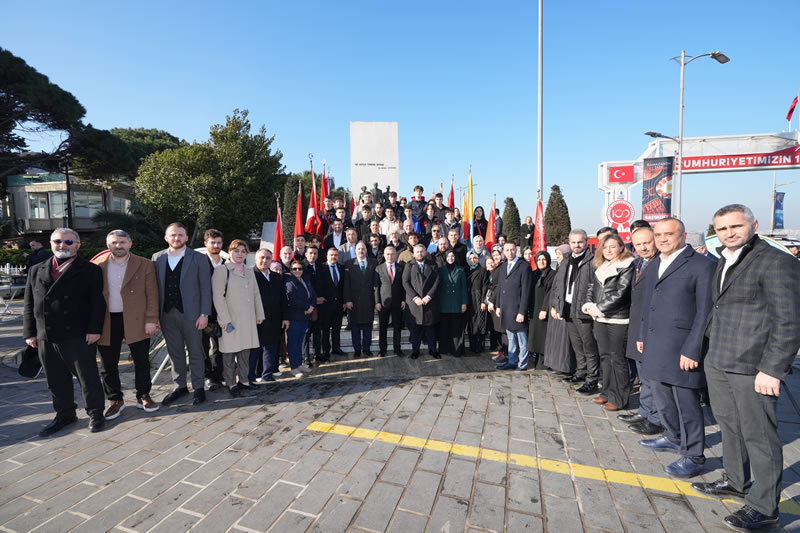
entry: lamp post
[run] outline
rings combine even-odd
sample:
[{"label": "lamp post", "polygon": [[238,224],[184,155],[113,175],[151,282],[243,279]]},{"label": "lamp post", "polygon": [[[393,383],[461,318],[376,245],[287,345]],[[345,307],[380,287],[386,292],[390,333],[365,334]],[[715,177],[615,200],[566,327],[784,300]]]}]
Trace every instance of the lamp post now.
[{"label": "lamp post", "polygon": [[685,66],[691,62],[699,58],[708,56],[722,64],[729,62],[730,60],[724,53],[717,51],[693,56],[689,56],[687,61],[686,51],[682,50],[680,55],[670,59],[680,64],[680,99],[679,118],[678,147],[678,170],[673,183],[673,216],[680,219],[681,213],[682,160],[683,130],[684,94],[684,76]]}]

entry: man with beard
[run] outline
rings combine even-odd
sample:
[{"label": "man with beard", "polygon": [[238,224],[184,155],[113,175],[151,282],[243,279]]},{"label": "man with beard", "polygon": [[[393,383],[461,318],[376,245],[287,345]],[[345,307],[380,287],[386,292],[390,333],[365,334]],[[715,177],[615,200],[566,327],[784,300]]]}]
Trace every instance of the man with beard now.
[{"label": "man with beard", "polygon": [[24,300],[23,336],[27,345],[38,349],[56,415],[55,419],[40,431],[40,436],[48,436],[77,421],[73,390],[72,376],[76,375],[83,394],[87,413],[90,417],[89,430],[95,433],[105,427],[103,390],[96,362],[94,345],[101,337],[106,306],[103,297],[103,280],[101,268],[77,256],[81,243],[78,233],[68,228],[58,228],[52,234],[50,240],[54,258],[32,266],[28,276]]}]

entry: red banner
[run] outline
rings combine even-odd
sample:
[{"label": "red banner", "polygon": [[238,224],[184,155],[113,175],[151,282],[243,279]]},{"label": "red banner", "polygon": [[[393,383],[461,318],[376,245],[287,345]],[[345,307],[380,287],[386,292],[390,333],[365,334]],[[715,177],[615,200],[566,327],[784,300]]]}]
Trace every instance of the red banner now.
[{"label": "red banner", "polygon": [[536,214],[534,224],[533,244],[532,249],[534,254],[540,251],[546,251],[547,248],[546,241],[543,204],[541,200],[538,200]]},{"label": "red banner", "polygon": [[790,147],[771,153],[694,156],[683,156],[683,173],[714,171],[763,169],[800,166],[800,145]]},{"label": "red banner", "polygon": [[645,221],[656,221],[671,215],[671,208],[672,179],[674,163],[674,157],[661,157],[659,158],[644,159],[643,164],[642,216]]},{"label": "red banner", "polygon": [[634,174],[634,165],[629,165],[627,166],[616,166],[608,168],[608,179],[609,183],[619,183],[634,182],[635,179]]}]

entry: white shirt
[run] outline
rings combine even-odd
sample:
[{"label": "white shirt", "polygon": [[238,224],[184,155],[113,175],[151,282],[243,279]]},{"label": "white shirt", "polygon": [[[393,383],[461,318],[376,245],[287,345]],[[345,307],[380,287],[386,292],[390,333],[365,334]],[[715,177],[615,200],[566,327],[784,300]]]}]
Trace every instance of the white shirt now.
[{"label": "white shirt", "polygon": [[168,263],[170,270],[175,270],[180,260],[184,257],[186,250],[185,246],[178,255],[172,255],[169,250],[167,253]]},{"label": "white shirt", "polygon": [[658,271],[658,275],[659,279],[660,279],[668,268],[681,253],[683,253],[686,249],[691,247],[689,245],[685,245],[682,249],[675,252],[668,257],[666,257],[663,253],[660,255],[661,259]]},{"label": "white shirt", "polygon": [[259,272],[266,278],[267,282],[271,281],[270,280],[269,270],[265,271],[264,271],[257,269],[255,270]]},{"label": "white shirt", "polygon": [[739,247],[736,251],[732,252],[726,248],[720,253],[726,260],[722,270],[720,284],[720,290],[724,283],[725,277],[727,272],[729,268],[735,264],[738,260],[744,247]]},{"label": "white shirt", "polygon": [[223,264],[223,259],[220,254],[219,258],[219,262],[215,262],[213,257],[207,251],[206,254],[209,258],[214,269],[215,269]]},{"label": "white shirt", "polygon": [[342,232],[338,234],[334,232],[332,234],[333,247],[337,248],[341,245],[343,240],[344,232]]},{"label": "white shirt", "polygon": [[387,262],[386,264],[387,268],[387,272],[389,273],[390,277],[390,279],[394,280],[395,270],[395,265],[396,264],[392,263],[391,264]]}]

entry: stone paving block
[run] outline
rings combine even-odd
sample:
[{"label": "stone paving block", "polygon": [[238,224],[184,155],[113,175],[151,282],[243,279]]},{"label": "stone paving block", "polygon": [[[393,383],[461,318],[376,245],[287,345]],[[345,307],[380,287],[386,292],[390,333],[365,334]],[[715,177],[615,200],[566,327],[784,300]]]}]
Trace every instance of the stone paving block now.
[{"label": "stone paving block", "polygon": [[151,460],[140,466],[138,470],[151,474],[155,474],[161,472],[181,460],[186,458],[203,445],[202,443],[191,441],[185,441],[165,451]]},{"label": "stone paving block", "polygon": [[146,505],[122,523],[123,527],[139,531],[147,531],[166,517],[190,498],[194,496],[201,489],[186,483],[179,483],[166,491],[161,495]]},{"label": "stone paving block", "polygon": [[337,473],[326,471],[320,471],[318,475],[310,482],[302,493],[291,506],[291,509],[298,511],[316,515],[322,510],[345,478],[344,474]]},{"label": "stone paving block", "polygon": [[360,510],[354,522],[355,526],[378,531],[384,531],[394,513],[397,504],[403,491],[403,488],[385,483],[379,481],[375,483]]},{"label": "stone paving block", "polygon": [[237,488],[236,495],[252,499],[260,499],[293,465],[289,462],[276,459],[272,459]]},{"label": "stone paving block", "polygon": [[388,419],[381,417],[369,416],[358,426],[363,429],[368,429],[378,431],[384,430],[385,427],[388,421]]},{"label": "stone paving block", "polygon": [[234,464],[244,456],[244,452],[228,449],[223,451],[205,464],[186,477],[187,482],[203,486],[207,485],[230,468]]},{"label": "stone paving block", "polygon": [[419,460],[420,454],[411,450],[401,449],[397,449],[389,460],[381,476],[381,480],[402,485],[407,484],[409,479]]},{"label": "stone paving block", "polygon": [[481,433],[483,430],[485,422],[485,414],[486,413],[467,409],[464,413],[460,420],[459,431],[465,431],[475,433]]},{"label": "stone paving block", "polygon": [[199,461],[205,462],[209,461],[224,450],[228,448],[240,438],[239,435],[225,432],[203,445],[188,456],[188,458]]},{"label": "stone paving block", "polygon": [[539,479],[537,471],[529,470],[509,470],[507,507],[525,513],[541,514],[542,511],[541,502],[542,497],[540,492]]},{"label": "stone paving block", "polygon": [[206,513],[221,501],[236,490],[238,486],[245,482],[250,476],[249,474],[237,471],[229,471],[219,477],[206,487],[201,490],[181,506],[185,510],[197,513]]},{"label": "stone paving block", "polygon": [[86,462],[74,469],[61,475],[61,476],[38,488],[35,492],[36,499],[45,501],[82,482],[93,475],[109,467],[108,463],[95,460],[91,460]]},{"label": "stone paving block", "polygon": [[289,444],[282,449],[277,455],[279,458],[294,462],[298,461],[303,456],[307,453],[322,436],[322,434],[317,432],[305,432],[300,434]]},{"label": "stone paving block", "polygon": [[156,474],[148,481],[140,487],[133,491],[131,494],[138,497],[150,499],[155,498],[187,476],[199,468],[202,465],[194,461],[182,460],[164,471]]},{"label": "stone paving block", "polygon": [[92,498],[87,498],[76,505],[71,509],[86,515],[93,516],[125,495],[141,486],[151,479],[151,476],[138,471],[133,471],[118,479],[113,481],[92,495]]},{"label": "stone paving block", "polygon": [[585,522],[589,525],[605,529],[617,531],[621,531],[622,527],[610,492],[607,484],[603,482],[597,482],[581,479],[577,479],[575,482]]},{"label": "stone paving block", "polygon": [[437,494],[441,480],[441,475],[419,470],[415,472],[399,506],[400,508],[426,515],[430,513],[432,506]]},{"label": "stone paving block", "polygon": [[[28,478],[35,474],[40,473],[52,465],[70,456],[70,454],[62,450],[57,450],[53,452],[39,457],[5,474],[0,482],[4,486],[0,491],[0,502],[10,499],[17,496],[8,497],[3,494],[9,490],[14,491],[13,485],[23,482]],[[53,477],[58,475],[52,472]]]},{"label": "stone paving block", "polygon": [[0,525],[4,524],[28,512],[32,508],[42,504],[24,497],[19,497],[0,506]]},{"label": "stone paving block", "polygon": [[508,426],[487,423],[483,430],[481,447],[501,451],[506,452],[508,448],[509,430]]},{"label": "stone paving block", "polygon": [[[4,523],[4,527],[16,531],[29,531],[40,525],[66,510],[85,498],[90,496],[96,490],[80,483],[64,490],[59,494],[38,505],[30,500],[23,499],[27,506],[28,502],[33,506],[12,520],[6,522],[5,517],[16,516],[20,507],[13,504],[4,507],[0,514],[0,523]],[[11,508],[6,511],[5,507]]]},{"label": "stone paving block", "polygon": [[445,478],[442,488],[442,493],[464,499],[470,499],[472,492],[473,481],[475,476],[476,464],[472,462],[454,458],[452,458],[447,466]]},{"label": "stone paving block", "polygon": [[413,416],[406,413],[404,413],[397,416],[393,416],[382,426],[381,430],[390,433],[404,433],[412,421]]},{"label": "stone paving block", "polygon": [[626,526],[628,531],[654,532],[655,533],[665,531],[661,523],[655,515],[649,514],[639,514],[631,512],[622,512],[621,517]]},{"label": "stone paving block", "polygon": [[616,443],[616,435],[607,418],[597,418],[590,416],[585,416],[584,418],[586,426],[593,440],[610,440]]},{"label": "stone paving block", "polygon": [[464,531],[466,523],[469,504],[468,499],[452,498],[441,496],[436,501],[433,512],[429,521],[426,531],[430,533],[437,533],[450,531],[455,532]]},{"label": "stone paving block", "polygon": [[565,444],[571,450],[593,450],[593,444],[588,431],[584,425],[561,424],[561,428]]},{"label": "stone paving block", "polygon": [[473,502],[468,521],[470,525],[486,529],[502,532],[505,520],[505,513],[506,491],[504,487],[477,482],[475,486],[473,497]]},{"label": "stone paving block", "polygon": [[126,518],[137,511],[147,503],[145,501],[125,496],[77,527],[71,530],[76,533],[96,533],[99,531],[109,531]]},{"label": "stone paving block", "polygon": [[542,492],[546,494],[563,498],[574,499],[575,493],[573,481],[569,475],[542,470],[540,472]]},{"label": "stone paving block", "polygon": [[307,484],[319,471],[328,460],[332,457],[333,453],[320,450],[312,449],[307,453],[292,468],[291,467],[281,479],[285,481],[301,484]]},{"label": "stone paving block", "polygon": [[69,511],[65,511],[37,528],[35,533],[62,533],[65,531],[69,531],[85,521],[86,519]]},{"label": "stone paving block", "polygon": [[325,469],[343,473],[348,473],[369,447],[369,443],[359,439],[348,439],[338,450],[328,463]]},{"label": "stone paving block", "polygon": [[[718,499],[710,499],[694,497],[687,498],[687,499],[698,520],[706,527],[716,527],[727,528],[722,523],[722,519],[732,511]],[[738,509],[744,504],[743,500],[736,500],[742,502],[729,505],[734,510]],[[797,521],[797,516],[792,518]]]},{"label": "stone paving block", "polygon": [[94,459],[96,451],[101,454],[117,446],[117,443],[109,441],[101,441],[90,446],[56,463],[49,466],[48,469],[57,473],[65,473],[77,468],[89,461]]},{"label": "stone paving block", "polygon": [[58,477],[55,473],[44,471],[39,471],[30,475],[19,481],[17,481],[0,490],[0,506],[4,505],[5,503],[14,499],[47,483]]},{"label": "stone paving block", "polygon": [[439,407],[423,404],[417,412],[413,422],[423,424],[433,426],[439,417],[440,409]]},{"label": "stone paving block", "polygon": [[537,452],[540,457],[550,459],[561,461],[567,460],[567,453],[563,437],[558,431],[551,431],[539,429],[536,434]]},{"label": "stone paving block", "polygon": [[609,486],[615,501],[618,508],[632,511],[642,514],[655,514],[656,512],[651,504],[646,492],[640,487],[626,485],[613,483],[610,483]]},{"label": "stone paving block", "polygon": [[424,439],[428,439],[431,433],[433,428],[431,425],[427,425],[414,422],[412,422],[405,431],[405,435],[408,436]]},{"label": "stone paving block", "polygon": [[478,480],[500,485],[505,485],[507,481],[507,464],[503,462],[484,459],[483,458],[478,461]]},{"label": "stone paving block", "polygon": [[273,527],[273,531],[278,532],[301,532],[306,530],[314,520],[314,517],[295,512],[290,509],[283,514]]},{"label": "stone paving block", "polygon": [[[481,448],[481,433],[474,433],[462,431],[457,431],[455,438],[451,440],[453,443],[467,446],[471,446],[477,448]],[[465,459],[471,460],[475,461],[475,457],[465,457]]]},{"label": "stone paving block", "polygon": [[378,441],[373,441],[362,457],[369,459],[384,462],[390,458],[397,446],[395,444]]},{"label": "stone paving block", "polygon": [[510,405],[506,404],[493,403],[490,395],[490,401],[486,416],[487,420],[494,424],[506,425],[509,423],[510,411]]},{"label": "stone paving block", "polygon": [[389,532],[402,533],[417,532],[424,531],[428,521],[427,517],[422,516],[406,512],[398,511],[393,518],[388,530]]},{"label": "stone paving block", "polygon": [[544,531],[543,519],[542,518],[513,511],[509,511],[506,522],[507,531],[516,533],[517,532],[528,532],[535,533]]},{"label": "stone paving block", "polygon": [[431,439],[451,442],[454,438],[459,426],[459,419],[440,417],[436,422],[433,430],[431,433]]},{"label": "stone paving block", "polygon": [[668,530],[684,533],[699,532],[704,530],[684,498],[674,498],[657,495],[652,495],[651,497],[661,520]]},{"label": "stone paving block", "polygon": [[581,518],[579,507],[576,500],[559,498],[544,494],[545,520],[547,531],[556,532],[574,532],[583,531],[584,527]]},{"label": "stone paving block", "polygon": [[511,417],[533,418],[533,404],[530,396],[524,397],[520,398],[516,397],[511,399]]},{"label": "stone paving block", "polygon": [[347,478],[342,485],[339,491],[342,495],[346,495],[355,498],[364,499],[375,482],[384,466],[383,463],[362,459],[352,470]]},{"label": "stone paving block", "polygon": [[232,526],[253,506],[253,502],[245,499],[234,496],[228,496],[216,507],[207,514],[198,522],[193,527],[198,531],[226,531]]},{"label": "stone paving block", "polygon": [[272,524],[295,499],[303,489],[298,486],[279,482],[268,491],[265,496],[252,507],[247,514],[243,516],[239,522],[240,526],[259,531],[263,531],[269,528]]},{"label": "stone paving block", "polygon": [[330,433],[324,435],[314,446],[315,449],[320,449],[325,450],[334,451],[338,450],[343,443],[348,440],[347,436]]},{"label": "stone paving block", "polygon": [[339,496],[334,496],[315,522],[311,530],[312,532],[323,533],[344,533],[354,517],[362,502]]},{"label": "stone paving block", "polygon": [[435,472],[444,472],[449,455],[448,453],[434,450],[426,449],[423,453],[421,461],[418,465],[418,469],[428,470]]},{"label": "stone paving block", "polygon": [[535,427],[538,429],[545,429],[551,431],[558,431],[559,425],[559,420],[555,413],[551,411],[543,411],[536,409],[534,416]]},{"label": "stone paving block", "polygon": [[236,463],[231,467],[234,469],[254,473],[277,454],[286,444],[282,442],[269,440],[265,440],[257,447],[245,455]]}]

